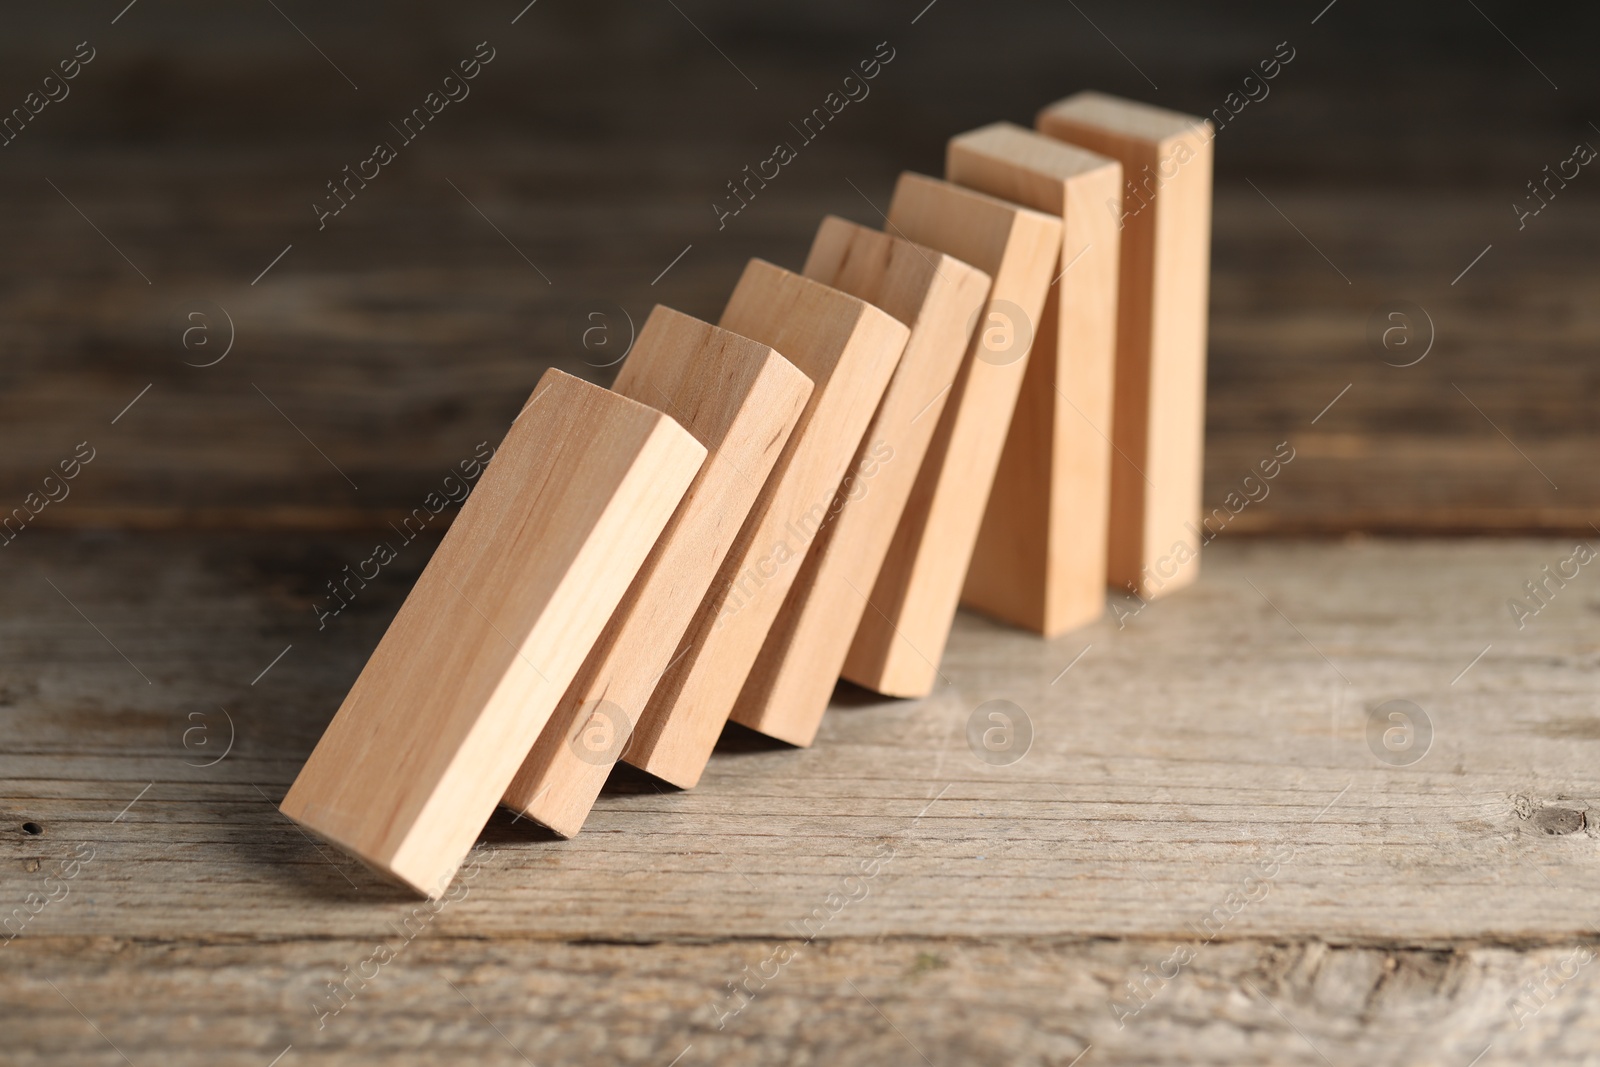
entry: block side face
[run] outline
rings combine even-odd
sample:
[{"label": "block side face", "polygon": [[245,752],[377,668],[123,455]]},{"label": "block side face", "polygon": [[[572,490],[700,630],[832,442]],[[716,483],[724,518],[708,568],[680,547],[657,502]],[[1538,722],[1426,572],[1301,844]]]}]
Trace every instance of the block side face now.
[{"label": "block side face", "polygon": [[[895,695],[919,695],[931,688],[954,615],[1027,364],[1035,324],[1039,323],[1061,240],[1061,221],[1027,209],[1011,208],[1010,215],[997,219],[981,201],[971,201],[975,214],[963,219],[959,208],[937,218],[913,211],[896,199],[889,216],[910,238],[988,269],[940,240],[951,239],[966,249],[997,242],[1001,250],[994,263],[992,288],[906,507],[871,597],[875,609],[862,618],[845,664],[845,677],[865,687]],[[1011,323],[1013,340],[1017,316],[1030,326],[1027,343],[997,350],[988,343],[991,323]],[[984,218],[996,232],[981,234],[975,218]],[[923,200],[929,187],[903,184]],[[956,188],[939,182],[938,191]]]},{"label": "block side face", "polygon": [[1155,178],[1161,158],[1161,142],[1086,123],[1077,115],[1054,107],[1040,113],[1040,130],[1117,159],[1121,164],[1124,179],[1118,223],[1120,238],[1112,428],[1113,450],[1108,550],[1108,584],[1116,589],[1144,591],[1144,567],[1151,562],[1147,500],[1156,483],[1149,477],[1151,360],[1156,310],[1154,295],[1157,243],[1157,208]]},{"label": "block side face", "polygon": [[1105,609],[1105,590],[1108,580],[1111,481],[1114,462],[1116,339],[1120,245],[1115,206],[1120,200],[1121,167],[1117,166],[1088,176],[1072,187],[1065,217],[1058,344],[1061,399],[1054,410],[1054,493],[1049,502],[1049,560],[1043,633],[1050,637],[1100,617]]},{"label": "block side face", "polygon": [[[568,571],[579,562],[585,541],[605,517],[611,493],[622,484],[638,454],[648,448],[662,416],[569,375],[547,372],[324,734],[284,801],[284,813],[348,847],[376,868],[393,869],[393,860],[433,794],[456,792],[454,754],[487,716],[514,721],[520,716],[504,702],[508,694],[533,694],[544,684],[525,657],[524,643],[550,608]],[[605,427],[605,446],[590,446],[596,425]],[[395,869],[394,874],[416,884],[412,875]]]},{"label": "block side face", "polygon": [[[682,642],[675,662],[658,683],[626,760],[677,785],[694,785],[756,657],[766,633],[792,583],[904,347],[909,330],[885,313],[829,287],[770,267],[767,271],[745,275],[734,295],[724,325],[788,353],[806,349],[816,388]],[[837,347],[831,354],[820,347],[831,340]]]},{"label": "block side face", "polygon": [[[670,418],[658,415],[649,436],[624,468],[603,512],[520,650],[520,660],[539,670],[536,686],[508,674],[464,742],[455,750],[450,772],[429,799],[391,863],[408,880],[432,880],[442,891],[469,850],[617,604],[703,463],[706,450]],[[581,493],[594,484],[579,472],[571,484]],[[538,546],[532,542],[511,546],[510,551],[537,552]]]},{"label": "block side face", "polygon": [[718,410],[733,400],[738,404],[736,418],[719,429],[721,419],[698,426],[711,452],[507,791],[504,803],[567,836],[577,833],[685,631],[812,392],[812,382],[770,348],[712,327],[700,348],[679,354],[681,362],[697,370],[671,399],[677,409],[697,413]]},{"label": "block side face", "polygon": [[1048,291],[976,536],[962,587],[961,602],[987,616],[1039,633],[1046,622],[1046,591],[1050,576],[1049,523],[1057,465],[1054,431],[1063,356],[1059,343],[1060,289],[1053,285]]},{"label": "block side face", "polygon": [[843,269],[842,256],[807,260],[815,278],[865,297],[868,291],[900,291],[911,285],[892,275],[908,275],[924,289],[905,349],[830,510],[830,515],[771,629],[735,706],[733,719],[796,745],[810,745],[844,663],[853,637],[921,466],[989,286],[988,275],[931,249],[939,268],[930,272],[917,265],[924,253],[902,240],[870,230],[874,243],[902,246],[913,258],[887,259],[882,282]]},{"label": "block side face", "polygon": [[[1116,233],[1097,232],[1089,223],[1114,220],[1120,211],[1101,220],[1083,218],[1085,201],[1095,196],[1119,198],[1120,165],[1114,160],[1003,122],[953,139],[947,153],[949,179],[1054,215],[1062,221],[1062,241],[1051,285],[963,589],[962,602],[990,616],[1036,632],[1048,633],[1098,614],[1105,583],[1106,512],[1109,506],[1109,446],[1112,354],[1095,334],[1113,332],[1102,311],[1114,315]],[[1096,299],[1108,285],[1113,296],[1108,303]],[[1108,280],[1099,276],[1109,263],[1113,274]]]},{"label": "block side face", "polygon": [[[1198,575],[1201,540],[1196,532],[1201,510],[1212,186],[1212,143],[1195,139],[1163,146],[1163,160],[1171,159],[1172,177],[1161,186],[1156,206],[1156,260],[1152,295],[1150,477],[1163,490],[1155,495],[1146,515],[1147,563],[1151,568],[1148,592],[1160,596],[1191,583]],[[1180,147],[1186,145],[1192,154],[1184,157]]]}]

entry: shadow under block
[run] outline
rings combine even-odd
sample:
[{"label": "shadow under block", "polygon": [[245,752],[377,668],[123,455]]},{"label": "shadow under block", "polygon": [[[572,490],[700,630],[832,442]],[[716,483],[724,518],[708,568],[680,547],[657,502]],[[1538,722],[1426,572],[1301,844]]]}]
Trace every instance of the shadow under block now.
[{"label": "shadow under block", "polygon": [[579,831],[651,695],[813,390],[811,380],[771,348],[658,305],[644,326],[613,387],[614,392],[673,415],[708,451],[708,457],[504,796],[504,804],[570,838]]},{"label": "shadow under block", "polygon": [[546,372],[294,782],[280,809],[300,825],[423,894],[439,897],[473,844],[544,724],[705,459],[706,449],[667,415],[553,369]]},{"label": "shadow under block", "polygon": [[888,214],[887,232],[951,255],[991,275],[992,286],[889,549],[852,642],[842,674],[846,679],[885,695],[915,697],[931,692],[960,597],[962,586],[1025,371],[1034,325],[1039,320],[1061,246],[1061,219],[933,178],[907,173],[900,177]]},{"label": "shadow under block", "polygon": [[998,123],[952,138],[947,149],[946,180],[1062,218],[1064,237],[1006,441],[967,574],[962,600],[966,607],[1050,637],[1099,618],[1105,612],[1119,247],[1118,214],[1106,206],[1120,201],[1123,171],[1116,161],[1008,123]]},{"label": "shadow under block", "polygon": [[1212,126],[1202,119],[1095,93],[1081,93],[1043,109],[1036,120],[1040,132],[1121,161],[1125,182],[1120,202],[1122,235],[1113,439],[1120,454],[1113,459],[1108,583],[1144,597],[1162,596],[1195,580],[1203,541],[1200,530],[1213,152]]},{"label": "shadow under block", "polygon": [[720,321],[721,327],[775,348],[814,381],[814,391],[668,668],[657,685],[623,760],[679,787],[693,787],[698,781],[772,623],[796,577],[904,349],[910,331],[889,314],[857,298],[757,259],[749,262]]},{"label": "shadow under block", "polygon": [[852,639],[914,483],[990,285],[990,276],[946,254],[831,216],[819,228],[803,271],[805,276],[872,303],[911,328],[904,352],[819,532],[745,682],[731,717],[737,722],[796,745],[810,745],[828,705]]}]

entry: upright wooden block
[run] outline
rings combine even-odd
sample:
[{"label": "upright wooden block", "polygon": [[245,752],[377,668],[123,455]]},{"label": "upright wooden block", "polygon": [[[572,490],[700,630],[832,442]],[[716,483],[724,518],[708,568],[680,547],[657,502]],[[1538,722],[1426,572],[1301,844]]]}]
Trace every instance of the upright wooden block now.
[{"label": "upright wooden block", "polygon": [[890,207],[887,231],[960,259],[991,275],[993,283],[973,336],[854,638],[842,674],[850,681],[891,696],[922,696],[932,690],[1012,415],[1061,244],[1061,219],[925,176],[902,174]]},{"label": "upright wooden block", "polygon": [[1199,572],[1201,496],[1213,149],[1210,124],[1201,119],[1096,93],[1081,93],[1042,110],[1036,122],[1042,133],[1119,160],[1124,170],[1124,195],[1109,200],[1100,210],[1117,221],[1122,238],[1113,440],[1120,452],[1113,460],[1109,584],[1148,597],[1162,596],[1193,581]]},{"label": "upright wooden block", "polygon": [[1008,123],[997,123],[951,139],[947,152],[946,179],[1063,219],[1062,247],[964,586],[963,604],[1002,620],[1051,637],[1104,614],[1110,501],[1112,410],[1119,247],[1117,221],[1103,206],[1122,192],[1121,166],[1116,161]]},{"label": "upright wooden block", "polygon": [[647,320],[613,387],[615,392],[673,415],[709,451],[709,456],[506,793],[504,803],[569,838],[579,831],[639,717],[813,391],[812,381],[771,348],[658,305]]},{"label": "upright wooden block", "polygon": [[281,811],[306,828],[425,895],[441,895],[703,462],[707,450],[667,415],[553,369],[547,371],[287,794]]},{"label": "upright wooden block", "polygon": [[812,379],[816,386],[795,428],[644,713],[624,760],[673,784],[688,788],[696,784],[772,623],[797,576],[905,346],[910,331],[889,314],[857,298],[759,260],[750,261],[722,317],[720,326],[776,348]]},{"label": "upright wooden block", "polygon": [[742,689],[731,716],[735,721],[796,745],[809,745],[814,737],[928,447],[990,285],[990,276],[946,254],[831,216],[818,229],[803,274],[876,305],[911,328],[905,350],[860,445],[853,464]]}]

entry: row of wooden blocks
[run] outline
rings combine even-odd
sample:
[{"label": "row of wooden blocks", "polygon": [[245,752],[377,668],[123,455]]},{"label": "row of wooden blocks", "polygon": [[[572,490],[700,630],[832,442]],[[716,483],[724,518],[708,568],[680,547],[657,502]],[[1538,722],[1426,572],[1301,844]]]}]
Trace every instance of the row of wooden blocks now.
[{"label": "row of wooden blocks", "polygon": [[801,274],[752,259],[716,326],[657,306],[609,391],[552,369],[545,374],[284,800],[282,810],[304,827],[424,894],[441,895],[498,803],[570,836],[579,831],[617,757],[679,787],[695,786],[727,720],[800,746],[812,742],[838,677],[895,697],[930,692],[958,604],[1048,636],[1101,616],[1108,584],[1152,596],[1192,581],[1198,552],[1172,559],[1199,516],[1211,179],[1211,129],[1199,119],[1087,92],[1042,110],[1036,131],[999,123],[952,139],[945,180],[902,174],[881,232],[830,216],[821,224]]}]

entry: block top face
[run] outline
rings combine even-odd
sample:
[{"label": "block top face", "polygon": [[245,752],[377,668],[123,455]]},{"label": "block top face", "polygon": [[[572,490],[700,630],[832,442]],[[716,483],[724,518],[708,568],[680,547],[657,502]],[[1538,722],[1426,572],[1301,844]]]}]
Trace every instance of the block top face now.
[{"label": "block top face", "polygon": [[957,286],[972,278],[986,286],[990,280],[987,274],[959,259],[886,232],[831,215],[824,218],[813,241],[803,272],[808,278],[827,277],[834,287],[870,302],[907,326],[915,326],[929,300],[936,296],[935,278],[947,286]]},{"label": "block top face", "polygon": [[953,137],[949,142],[947,154],[947,172],[959,154],[982,157],[1065,183],[1071,179],[1094,171],[1121,167],[1116,160],[1011,123],[999,122]]},{"label": "block top face", "polygon": [[805,377],[770,346],[658,304],[644,324],[613,386],[613,391],[669,414],[708,448],[715,448],[738,419],[751,386],[764,373],[777,373],[781,379]]},{"label": "block top face", "polygon": [[834,371],[840,353],[856,339],[904,345],[910,330],[888,313],[863,300],[760,259],[751,259],[733,292],[718,325],[725,329],[771,346],[813,380],[819,389]]},{"label": "block top face", "polygon": [[1048,120],[1056,120],[1117,131],[1128,137],[1144,141],[1159,142],[1181,137],[1203,134],[1211,125],[1204,119],[1159,107],[1086,90],[1047,107],[1040,112],[1039,118],[1041,125]]},{"label": "block top face", "polygon": [[918,235],[916,240],[946,248],[951,255],[991,275],[999,288],[1007,250],[1018,239],[1039,247],[1060,247],[1063,227],[1061,216],[1042,212],[945,181],[912,172],[902,172],[889,208],[888,228],[893,232]]}]

